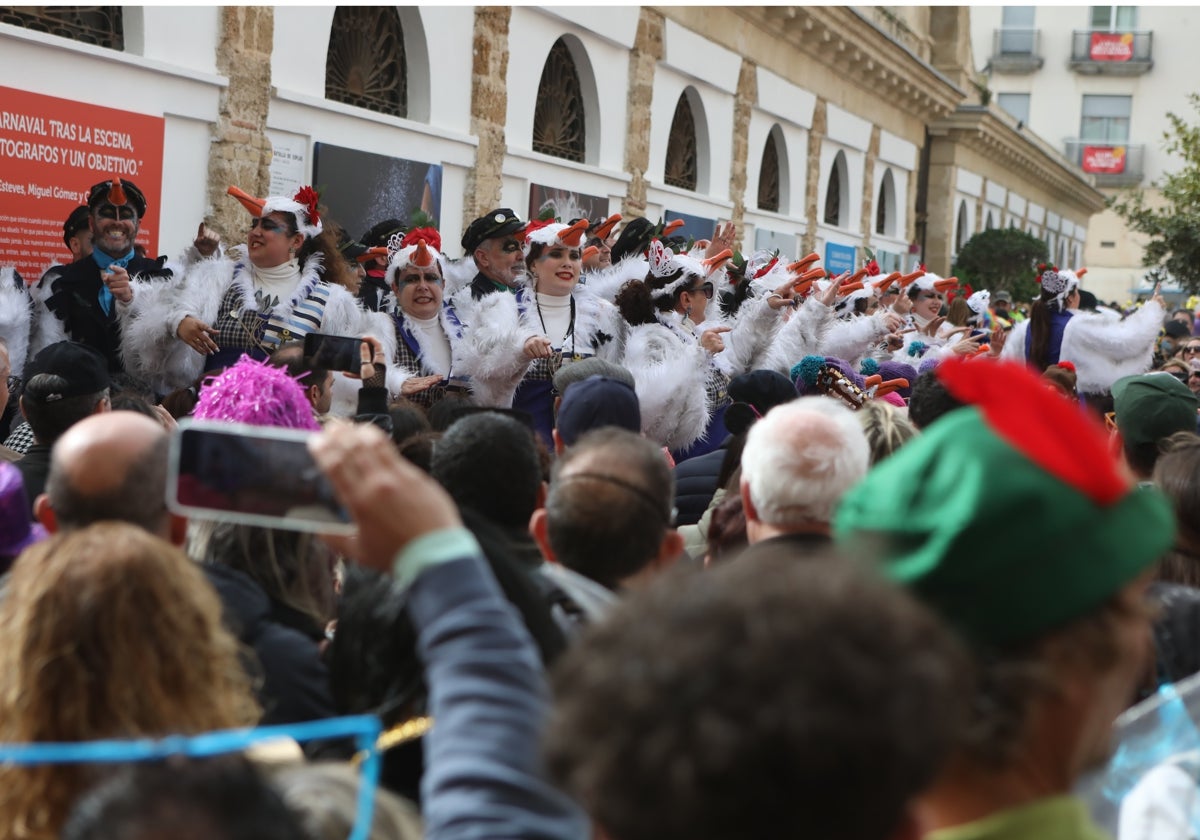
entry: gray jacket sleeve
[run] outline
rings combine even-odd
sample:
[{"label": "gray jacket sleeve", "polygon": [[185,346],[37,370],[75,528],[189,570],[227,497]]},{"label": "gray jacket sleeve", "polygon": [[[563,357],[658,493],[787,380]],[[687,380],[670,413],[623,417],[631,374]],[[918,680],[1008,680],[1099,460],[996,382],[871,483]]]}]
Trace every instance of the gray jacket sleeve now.
[{"label": "gray jacket sleeve", "polygon": [[426,840],[585,840],[590,832],[585,816],[571,800],[544,780],[538,742],[549,707],[548,689],[534,643],[479,556],[467,556],[425,569],[410,588],[410,612],[419,635],[418,651],[425,665],[433,727],[426,737],[426,769],[422,784]]}]

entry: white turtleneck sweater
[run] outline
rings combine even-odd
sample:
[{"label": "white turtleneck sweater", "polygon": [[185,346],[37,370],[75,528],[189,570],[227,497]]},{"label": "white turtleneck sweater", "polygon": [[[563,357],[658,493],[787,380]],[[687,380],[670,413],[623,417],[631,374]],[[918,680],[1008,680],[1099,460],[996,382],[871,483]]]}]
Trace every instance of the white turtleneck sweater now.
[{"label": "white turtleneck sweater", "polygon": [[262,290],[263,294],[277,299],[281,304],[289,302],[297,290],[301,274],[297,260],[293,258],[282,264],[269,268],[262,268],[251,266],[252,275],[256,290]]},{"label": "white turtleneck sweater", "polygon": [[421,350],[423,362],[429,369],[444,375],[450,371],[451,357],[449,342],[437,315],[427,319],[418,318],[406,313],[405,318],[417,339]]},{"label": "white turtleneck sweater", "polygon": [[537,306],[548,337],[554,348],[563,349],[564,342],[567,342],[567,333],[570,328],[572,299],[570,295],[554,296],[538,292],[536,294]]}]

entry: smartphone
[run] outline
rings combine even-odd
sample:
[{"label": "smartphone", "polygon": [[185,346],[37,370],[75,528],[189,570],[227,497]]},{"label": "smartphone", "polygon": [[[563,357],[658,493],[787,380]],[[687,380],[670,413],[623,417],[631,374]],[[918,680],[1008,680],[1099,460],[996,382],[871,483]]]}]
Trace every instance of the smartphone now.
[{"label": "smartphone", "polygon": [[308,333],[304,339],[304,361],[310,368],[359,373],[362,365],[361,354],[362,339],[316,333]]},{"label": "smartphone", "polygon": [[170,443],[167,503],[172,512],[198,519],[210,519],[279,529],[348,534],[355,530],[348,514],[337,501],[331,485],[318,468],[308,450],[306,441],[314,432],[182,419]]}]

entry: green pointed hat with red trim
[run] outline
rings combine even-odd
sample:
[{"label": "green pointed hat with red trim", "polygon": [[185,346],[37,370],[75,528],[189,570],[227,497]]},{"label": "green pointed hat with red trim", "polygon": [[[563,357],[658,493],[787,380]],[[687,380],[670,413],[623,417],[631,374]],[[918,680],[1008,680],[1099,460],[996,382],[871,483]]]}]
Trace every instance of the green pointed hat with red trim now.
[{"label": "green pointed hat with red trim", "polygon": [[1172,544],[1176,524],[1169,504],[1157,489],[1137,489],[1110,454],[1104,429],[1019,364],[955,360],[940,365],[936,374],[953,397],[967,405],[944,416],[874,469],[844,497],[834,519],[835,538],[848,554],[879,560],[886,575],[912,589],[976,644],[1003,646],[1031,640],[1097,608],[1156,561]]}]

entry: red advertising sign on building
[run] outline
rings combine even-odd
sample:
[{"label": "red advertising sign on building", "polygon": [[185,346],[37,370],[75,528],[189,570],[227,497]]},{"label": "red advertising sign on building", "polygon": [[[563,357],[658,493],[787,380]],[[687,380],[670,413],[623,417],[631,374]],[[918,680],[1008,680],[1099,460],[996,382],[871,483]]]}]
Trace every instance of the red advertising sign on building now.
[{"label": "red advertising sign on building", "polygon": [[1082,168],[1085,172],[1105,174],[1122,174],[1125,170],[1126,149],[1122,146],[1117,147],[1109,146],[1085,146],[1083,150]]},{"label": "red advertising sign on building", "polygon": [[1092,32],[1090,38],[1090,47],[1089,58],[1093,61],[1130,61],[1133,57],[1133,45],[1134,37],[1132,33],[1110,33]]},{"label": "red advertising sign on building", "polygon": [[51,264],[68,262],[71,257],[62,240],[62,223],[78,205],[85,202],[89,187],[102,180],[120,176],[137,184],[148,200],[147,216],[141,223],[137,242],[145,246],[149,256],[157,255],[164,130],[164,118],[87,104],[0,86],[0,266],[15,266],[28,283],[36,281]]}]

